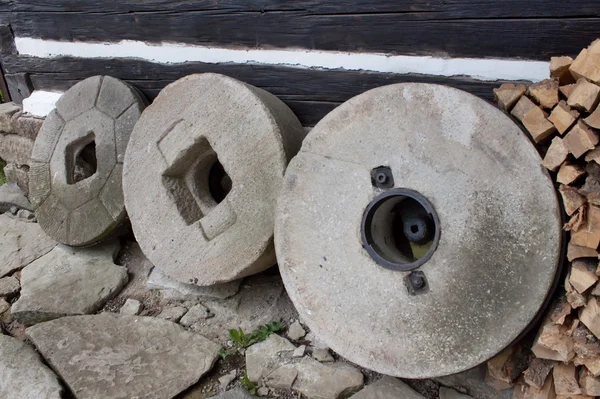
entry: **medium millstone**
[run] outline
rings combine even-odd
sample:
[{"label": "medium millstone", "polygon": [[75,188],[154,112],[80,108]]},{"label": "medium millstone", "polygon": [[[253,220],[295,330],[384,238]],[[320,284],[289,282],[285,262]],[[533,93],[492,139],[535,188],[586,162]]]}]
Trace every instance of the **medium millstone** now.
[{"label": "medium millstone", "polygon": [[212,368],[218,357],[217,353],[219,346],[200,335],[185,331],[181,326],[168,321],[150,317],[124,316],[104,313],[99,315],[65,317],[28,328],[26,333],[46,360],[61,377],[78,399],[172,398],[195,383]]},{"label": "medium millstone", "polygon": [[288,160],[297,153],[304,135],[302,127],[292,111],[273,95],[255,87],[222,75],[208,73],[187,76],[165,87],[136,124],[126,151],[123,176],[125,201],[134,232],[141,248],[150,261],[171,277],[181,282],[205,286],[223,283],[262,271],[276,263],[273,242],[274,207]]},{"label": "medium millstone", "polygon": [[136,90],[124,82],[108,76],[94,76],[78,83],[62,95],[53,111],[46,118],[37,136],[31,155],[29,178],[30,199],[35,207],[38,221],[46,233],[57,241],[72,246],[83,246],[96,243],[106,237],[124,220],[126,215],[122,190],[122,163],[130,134],[145,105],[144,101]]},{"label": "medium millstone", "polygon": [[[460,372],[482,363],[513,342],[531,324],[553,287],[560,257],[561,221],[557,197],[550,177],[540,166],[540,155],[515,123],[495,107],[474,96],[452,88],[426,84],[399,84],[381,87],[354,97],[327,115],[308,135],[300,152],[289,164],[276,214],[275,239],[278,262],[285,286],[304,323],[336,353],[362,366],[384,374],[407,378],[426,378]],[[418,202],[414,197],[431,206],[423,218],[408,227],[416,229],[431,222],[432,244],[424,249],[409,241],[404,219],[397,219]],[[376,181],[372,172],[381,167],[390,169],[394,187],[385,186],[386,176]],[[394,208],[376,200],[388,195],[395,200]],[[428,253],[431,257],[419,266],[418,261]],[[397,195],[399,189],[414,196]],[[372,203],[382,206],[367,210]]]}]

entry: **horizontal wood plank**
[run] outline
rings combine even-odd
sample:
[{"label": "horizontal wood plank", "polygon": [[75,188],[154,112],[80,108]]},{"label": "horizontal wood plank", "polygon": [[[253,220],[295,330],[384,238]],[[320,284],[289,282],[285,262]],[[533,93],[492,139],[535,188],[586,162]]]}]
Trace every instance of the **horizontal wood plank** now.
[{"label": "horizontal wood plank", "polygon": [[300,48],[339,51],[362,51],[398,54],[438,54],[465,57],[492,57],[546,59],[552,55],[573,55],[600,35],[600,2],[592,0],[582,1],[572,7],[559,0],[446,0],[423,0],[401,1],[368,0],[327,2],[320,0],[273,0],[177,1],[157,0],[145,1],[129,0],[118,2],[110,0],[87,1],[75,0],[0,0],[4,13],[0,13],[0,20],[9,20],[16,35],[57,40],[100,41],[136,40],[153,42],[168,41],[202,45],[241,46],[253,48]]},{"label": "horizontal wood plank", "polygon": [[27,73],[34,88],[44,90],[66,90],[78,81],[88,77],[100,74],[110,75],[132,83],[152,99],[169,83],[189,74],[209,72],[220,73],[233,77],[266,90],[276,95],[289,105],[305,126],[313,126],[326,114],[344,101],[367,90],[384,85],[405,82],[423,82],[445,84],[467,91],[488,100],[492,99],[492,89],[502,82],[483,82],[465,78],[447,78],[424,75],[406,75],[360,72],[356,71],[330,71],[254,65],[189,63],[172,65],[159,64],[131,59],[82,59],[67,57],[49,59],[12,55],[5,55],[3,59],[3,65],[8,76],[12,74]]}]

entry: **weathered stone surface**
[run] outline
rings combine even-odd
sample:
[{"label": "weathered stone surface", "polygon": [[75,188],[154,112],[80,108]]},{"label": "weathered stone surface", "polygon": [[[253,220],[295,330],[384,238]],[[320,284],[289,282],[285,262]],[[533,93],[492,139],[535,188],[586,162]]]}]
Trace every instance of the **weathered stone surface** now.
[{"label": "weathered stone surface", "polygon": [[443,385],[454,388],[459,388],[460,390],[468,392],[469,395],[475,398],[486,399],[511,399],[513,396],[513,389],[507,389],[499,392],[494,389],[485,382],[486,371],[487,369],[486,363],[481,365],[467,371],[447,376],[435,378],[435,381]]},{"label": "weathered stone surface", "polygon": [[181,319],[180,322],[181,325],[188,327],[200,321],[214,316],[210,311],[210,310],[201,304],[197,304],[192,306]]},{"label": "weathered stone surface", "polygon": [[239,290],[242,279],[235,280],[227,283],[203,287],[198,286],[194,284],[190,284],[182,283],[169,277],[159,268],[155,267],[152,271],[147,282],[147,288],[150,289],[160,290],[165,299],[182,300],[190,300],[211,298],[214,299],[226,299],[236,294]]},{"label": "weathered stone surface", "polygon": [[440,387],[439,394],[439,399],[471,399],[471,396],[465,395],[458,392],[456,390],[444,387]]},{"label": "weathered stone surface", "polygon": [[35,141],[38,134],[45,119],[21,112],[17,112],[12,116],[11,121],[15,133],[21,136],[29,139]]},{"label": "weathered stone surface", "polygon": [[56,246],[56,242],[48,237],[36,223],[26,223],[10,217],[6,215],[0,215],[0,260],[0,277],[2,277],[24,267],[36,259],[47,253]]},{"label": "weathered stone surface", "polygon": [[[276,263],[273,242],[273,211],[287,161],[299,150],[304,132],[297,118],[278,98],[264,91],[223,75],[206,73],[187,76],[165,87],[136,124],[126,151],[123,176],[125,200],[133,229],[140,245],[151,262],[177,281],[205,286],[227,282],[262,271]],[[218,161],[223,167],[222,178],[211,184],[208,178]]]},{"label": "weathered stone surface", "polygon": [[176,307],[172,307],[164,309],[161,312],[157,317],[163,319],[177,323],[186,314],[188,310],[184,307],[180,306],[174,306]]},{"label": "weathered stone surface", "polygon": [[12,183],[16,183],[26,196],[29,194],[29,181],[28,172],[29,168],[26,166],[19,166],[13,163],[8,163],[4,168],[4,172],[7,181]]},{"label": "weathered stone surface", "polygon": [[313,348],[312,353],[313,358],[318,361],[323,362],[333,362],[334,360],[333,356],[330,354],[329,349],[325,348]]},{"label": "weathered stone surface", "polygon": [[227,389],[228,385],[235,380],[235,379],[237,375],[237,369],[236,371],[235,369],[230,372],[224,375],[218,379],[220,385],[223,390]]},{"label": "weathered stone surface", "polygon": [[407,399],[424,399],[424,397],[415,391],[399,379],[387,376],[386,376],[373,383],[367,386],[352,396],[351,399],[394,399],[398,398]]},{"label": "weathered stone surface", "polygon": [[293,384],[297,377],[298,373],[299,372],[292,367],[279,367],[265,376],[264,379],[266,385],[272,388],[279,389],[291,389]]},{"label": "weathered stone surface", "polygon": [[126,268],[114,264],[113,260],[119,248],[117,243],[113,242],[94,247],[79,249],[59,245],[46,255],[28,265],[21,273],[21,295],[19,299],[12,307],[12,312],[15,319],[26,326],[68,315],[76,315],[93,313],[99,309],[126,284],[128,278]]},{"label": "weathered stone surface", "polygon": [[218,395],[213,397],[215,399],[254,399],[255,397],[243,389],[241,388],[236,388],[229,391],[224,392]]},{"label": "weathered stone surface", "polygon": [[254,382],[258,382],[261,377],[266,377],[273,371],[281,366],[282,362],[282,358],[289,358],[296,347],[284,338],[276,334],[272,334],[267,340],[260,342],[249,347],[245,352],[247,374],[249,379]]},{"label": "weathered stone surface", "polygon": [[0,133],[5,134],[9,134],[14,133],[13,126],[11,122],[11,119],[13,115],[21,111],[21,107],[13,102],[5,103],[0,104]]},{"label": "weathered stone surface", "polygon": [[[414,83],[379,87],[351,99],[328,114],[307,136],[299,153],[288,166],[276,213],[275,242],[279,267],[288,293],[306,325],[336,353],[361,366],[384,374],[408,378],[426,378],[458,372],[478,365],[511,343],[534,318],[553,284],[560,255],[561,224],[559,206],[553,184],[546,170],[540,168],[540,156],[520,128],[505,114],[493,106],[470,94],[444,86]],[[381,191],[372,185],[371,170],[380,165],[390,166],[396,187],[415,190],[428,199],[439,217],[440,240],[434,254],[421,268],[426,276],[428,291],[422,295],[410,295],[403,273],[382,267],[365,250],[360,235],[362,219],[367,206]]]},{"label": "weathered stone surface", "polygon": [[14,183],[7,183],[0,186],[0,214],[9,211],[12,207],[16,207],[18,209],[25,209],[33,211],[33,207],[20,188]]},{"label": "weathered stone surface", "polygon": [[35,351],[25,343],[15,338],[0,334],[0,397],[8,399],[61,399],[64,392],[57,378],[48,367],[43,364]]},{"label": "weathered stone surface", "polygon": [[351,365],[344,363],[337,363],[326,365],[320,363],[309,358],[303,358],[299,363],[286,365],[281,367],[292,367],[299,372],[293,385],[293,389],[305,395],[310,398],[319,399],[335,399],[347,396],[363,387],[364,377],[362,373]]},{"label": "weathered stone surface", "polygon": [[134,316],[139,314],[142,309],[142,304],[137,300],[129,298],[124,304],[121,308],[119,313],[123,315],[127,315]]},{"label": "weathered stone surface", "polygon": [[0,297],[9,297],[13,296],[18,293],[20,289],[20,285],[19,280],[12,276],[0,278]]},{"label": "weathered stone surface", "polygon": [[306,335],[306,332],[300,324],[298,320],[297,320],[293,323],[292,323],[288,329],[287,335],[290,339],[294,340],[298,340]]},{"label": "weathered stone surface", "polygon": [[126,217],[121,185],[122,179],[122,163],[119,159],[131,133],[131,124],[118,124],[121,113],[127,112],[129,120],[138,119],[145,105],[134,88],[119,80],[108,76],[94,76],[78,83],[66,92],[57,102],[56,109],[49,114],[38,133],[31,157],[30,184],[31,200],[36,208],[37,218],[45,232],[59,242],[73,246],[84,246],[96,243],[107,237]]},{"label": "weathered stone surface", "polygon": [[8,163],[14,163],[20,165],[29,165],[33,146],[34,144],[32,140],[27,138],[12,134],[6,135],[0,134],[0,158],[4,160]]},{"label": "weathered stone surface", "polygon": [[26,333],[46,360],[68,385],[78,399],[124,399],[137,397],[142,398],[171,398],[198,381],[216,363],[219,346],[198,334],[187,332],[179,325],[152,317],[124,316],[107,313],[97,315],[65,317],[28,328]]}]

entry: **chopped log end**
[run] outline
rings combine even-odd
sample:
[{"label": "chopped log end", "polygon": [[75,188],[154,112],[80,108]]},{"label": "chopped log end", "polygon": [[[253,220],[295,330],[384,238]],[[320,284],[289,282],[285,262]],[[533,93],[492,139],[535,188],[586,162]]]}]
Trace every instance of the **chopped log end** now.
[{"label": "chopped log end", "polygon": [[[600,54],[594,51],[590,51],[589,49],[582,49],[569,68],[570,74],[576,79],[585,78],[596,83],[600,82]],[[592,47],[595,49],[596,46]]]},{"label": "chopped log end", "polygon": [[520,121],[522,121],[525,116],[530,110],[534,108],[538,108],[533,101],[530,100],[526,95],[521,96],[516,104],[511,111],[511,115],[512,115]]},{"label": "chopped log end", "polygon": [[600,129],[600,106],[598,106],[588,117],[584,119],[585,123],[589,126],[598,129]]},{"label": "chopped log end", "polygon": [[576,367],[572,364],[567,365],[565,364],[556,364],[553,369],[553,377],[555,389],[555,393],[558,395],[581,395],[582,393],[581,389],[579,386],[576,375]]},{"label": "chopped log end", "polygon": [[574,182],[586,174],[586,169],[581,165],[571,163],[567,161],[560,166],[557,176],[557,182],[567,185]]},{"label": "chopped log end", "polygon": [[555,171],[564,163],[568,156],[569,150],[565,144],[563,139],[559,137],[554,137],[542,162],[543,166],[552,171]]},{"label": "chopped log end", "polygon": [[561,185],[559,191],[562,197],[565,210],[569,216],[570,216],[585,203],[585,198],[581,195],[579,193],[577,189],[569,186]]},{"label": "chopped log end", "polygon": [[541,390],[545,383],[553,368],[554,362],[542,359],[534,358],[527,369],[523,374],[524,380],[526,384],[539,390]]},{"label": "chopped log end", "polygon": [[573,61],[572,57],[564,56],[559,57],[551,57],[550,66],[550,76],[557,79],[561,85],[567,83],[574,82],[573,78],[569,71],[569,69]]},{"label": "chopped log end", "polygon": [[595,297],[592,297],[587,303],[584,308],[579,315],[579,319],[596,337],[600,337],[600,307]]},{"label": "chopped log end", "polygon": [[[586,216],[585,207],[580,207],[565,225],[564,228],[565,231],[577,231],[583,226],[586,221]],[[589,202],[589,196],[588,199]]]},{"label": "chopped log end", "polygon": [[553,124],[546,118],[546,115],[540,108],[536,107],[529,110],[525,115],[522,120],[523,125],[530,134],[534,141],[538,143],[542,141],[552,135],[556,130]]},{"label": "chopped log end", "polygon": [[[596,265],[591,265],[587,262],[582,260],[575,260],[572,265],[569,282],[574,289],[581,294],[582,294],[591,287],[598,281],[598,277],[595,273]],[[596,240],[596,244],[598,244],[598,240]],[[585,231],[584,229],[579,231]]]},{"label": "chopped log end", "polygon": [[570,153],[577,159],[589,151],[594,149],[599,140],[598,135],[584,124],[584,123],[580,121],[574,125],[564,137],[565,145],[568,148]]},{"label": "chopped log end", "polygon": [[[598,104],[600,92],[600,87],[583,78],[579,78],[568,96],[567,104],[570,106],[590,113]],[[598,61],[600,62],[600,54],[597,56],[599,57]]]},{"label": "chopped log end", "polygon": [[564,98],[568,99],[571,92],[575,86],[575,84],[574,83],[565,85],[559,87],[559,91],[563,96]]},{"label": "chopped log end", "polygon": [[500,109],[504,111],[509,112],[515,105],[526,91],[526,87],[523,85],[515,85],[510,83],[506,83],[497,88],[493,89],[494,98]]},{"label": "chopped log end", "polygon": [[566,317],[570,315],[572,311],[572,307],[566,300],[565,298],[555,304],[550,314],[550,319],[553,324],[564,325]]},{"label": "chopped log end", "polygon": [[557,80],[553,79],[546,79],[530,86],[528,90],[528,94],[532,97],[544,108],[551,109],[558,103],[559,99],[559,84]]},{"label": "chopped log end", "polygon": [[577,111],[570,108],[565,101],[560,101],[556,107],[552,111],[548,119],[556,128],[558,132],[562,135],[573,125],[580,115]]}]

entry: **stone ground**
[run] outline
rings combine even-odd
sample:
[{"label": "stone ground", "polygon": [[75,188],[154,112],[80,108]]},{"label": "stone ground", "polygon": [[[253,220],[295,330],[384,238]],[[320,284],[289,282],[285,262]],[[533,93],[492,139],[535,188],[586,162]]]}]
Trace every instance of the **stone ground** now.
[{"label": "stone ground", "polygon": [[[356,399],[375,398],[461,398],[459,391],[477,398],[511,397],[510,391],[500,395],[484,383],[483,367],[443,379],[403,381],[378,374],[349,363],[328,349],[301,321],[286,293],[276,267],[239,281],[215,287],[198,287],[172,281],[148,261],[130,233],[117,240],[89,248],[77,249],[55,244],[44,236],[32,215],[13,208],[19,200],[11,190],[11,209],[0,216],[0,388],[0,398],[163,398],[196,399],[216,396],[223,399],[252,397],[246,388],[253,385],[255,395],[269,397],[338,399],[352,396]],[[244,348],[234,345],[228,330],[241,328],[246,334],[273,321],[282,321],[283,329],[263,340]],[[230,353],[224,358],[218,355],[220,347]],[[458,389],[439,389],[444,385]],[[252,384],[244,383],[246,374]]]}]

